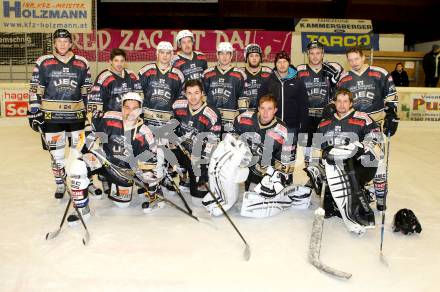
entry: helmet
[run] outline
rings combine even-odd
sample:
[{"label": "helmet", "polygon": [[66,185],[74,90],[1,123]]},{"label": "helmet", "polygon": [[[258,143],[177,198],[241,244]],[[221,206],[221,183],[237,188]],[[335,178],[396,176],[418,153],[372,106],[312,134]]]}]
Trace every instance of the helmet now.
[{"label": "helmet", "polygon": [[262,52],[261,48],[258,44],[252,43],[248,45],[247,45],[244,51],[244,58],[246,63],[247,61],[247,57],[252,53],[257,53],[261,56],[260,57],[262,56]]},{"label": "helmet", "polygon": [[233,48],[231,44],[232,43],[226,42],[220,42],[217,47],[217,52],[228,52],[232,53],[234,49]]},{"label": "helmet", "polygon": [[142,98],[138,93],[134,92],[127,92],[129,93],[125,93],[122,97],[122,104],[127,100],[134,100],[138,101],[142,106],[143,100]]},{"label": "helmet", "polygon": [[194,36],[192,32],[188,30],[182,30],[180,31],[179,31],[176,37],[176,41],[179,46],[181,41],[181,40],[186,37],[190,37],[194,43]]},{"label": "helmet", "polygon": [[70,32],[68,30],[64,29],[57,29],[53,34],[53,40],[57,39],[58,38],[66,38],[70,39],[71,42],[72,40],[72,36]]},{"label": "helmet", "polygon": [[318,41],[314,41],[310,42],[307,46],[307,51],[312,50],[310,49],[318,48],[323,50],[324,48],[323,44]]},{"label": "helmet", "polygon": [[419,233],[423,230],[417,218],[413,212],[409,209],[401,209],[395,214],[393,222],[393,227],[392,227],[394,232],[398,232],[400,231],[404,234],[412,233],[416,232]]},{"label": "helmet", "polygon": [[157,45],[156,52],[160,50],[171,51],[173,51],[173,47],[171,43],[166,41],[162,41]]}]

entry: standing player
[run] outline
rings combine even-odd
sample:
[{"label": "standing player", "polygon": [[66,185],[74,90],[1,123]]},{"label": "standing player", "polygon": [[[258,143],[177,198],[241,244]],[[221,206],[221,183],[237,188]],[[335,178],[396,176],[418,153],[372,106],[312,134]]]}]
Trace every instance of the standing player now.
[{"label": "standing player", "polygon": [[343,69],[338,63],[323,62],[324,54],[324,47],[319,41],[312,41],[307,46],[308,64],[302,64],[297,67],[298,74],[298,78],[304,82],[307,92],[309,105],[307,134],[308,136],[307,147],[305,153],[305,160],[306,166],[310,161],[310,154],[313,134],[316,133],[316,129],[322,118],[323,110],[326,105],[330,103],[332,95]]},{"label": "standing player", "polygon": [[[383,132],[387,135],[393,136],[397,129],[397,105],[398,101],[395,86],[393,82],[392,77],[386,70],[380,67],[365,65],[365,57],[362,50],[358,47],[354,47],[347,50],[346,56],[351,70],[343,73],[338,84],[339,87],[347,89],[354,94],[353,109],[367,113],[374,121],[383,126]],[[378,169],[373,181],[375,193],[379,211],[385,210],[385,205],[382,204],[387,187],[386,166],[383,158],[379,164]]]},{"label": "standing player", "polygon": [[272,69],[266,66],[261,66],[262,58],[262,52],[261,47],[257,44],[249,44],[244,51],[244,56],[246,65],[243,69],[247,77],[244,87],[244,96],[248,98],[246,108],[250,110],[257,110],[257,103],[258,91],[264,82],[266,82],[272,72]]},{"label": "standing player", "polygon": [[207,95],[207,104],[220,110],[223,129],[223,132],[231,132],[233,122],[238,113],[238,108],[246,108],[247,98],[243,96],[244,85],[246,78],[246,74],[240,69],[231,65],[233,54],[233,46],[228,42],[220,42],[217,47],[217,51],[218,65],[207,69],[203,74],[205,91]]},{"label": "standing player", "polygon": [[76,147],[79,135],[83,132],[86,112],[87,95],[91,87],[91,77],[87,60],[80,56],[74,54],[71,50],[73,44],[70,32],[64,29],[58,29],[53,33],[54,47],[53,54],[41,56],[36,62],[30,83],[30,97],[28,117],[32,129],[36,131],[42,130],[45,138],[55,161],[52,168],[57,188],[55,194],[55,198],[59,199],[63,198],[65,191],[64,179],[65,175],[65,149],[67,137],[71,138],[70,143],[72,149]]},{"label": "standing player", "polygon": [[[201,159],[208,159],[211,155],[211,153],[215,147],[216,143],[220,138],[221,130],[221,125],[220,114],[218,110],[208,105],[204,99],[203,90],[203,86],[200,80],[190,80],[185,83],[185,99],[179,99],[173,105],[174,118],[179,121],[179,125],[176,129],[176,134],[181,140],[181,148],[176,151],[180,166],[189,171],[190,187],[190,193],[192,197],[201,199],[206,195],[207,191],[204,184],[208,182],[208,170],[205,164],[200,165],[200,174],[195,173],[194,167],[199,167],[197,161]],[[201,147],[199,155],[194,147]],[[210,139],[204,135],[209,134],[214,134]],[[200,142],[198,139],[204,139]]]},{"label": "standing player", "polygon": [[157,62],[155,63],[148,64],[141,68],[139,72],[139,77],[144,95],[143,109],[144,113],[144,120],[147,125],[160,126],[168,122],[172,115],[172,105],[175,100],[181,96],[181,92],[184,80],[184,76],[180,70],[172,67],[171,62],[173,54],[173,48],[170,42],[161,41],[156,48]]},{"label": "standing player", "polygon": [[205,56],[202,52],[193,51],[194,41],[194,36],[192,32],[188,30],[179,31],[176,37],[176,41],[177,45],[180,49],[174,57],[172,62],[174,67],[180,70],[184,74],[185,81],[190,80],[196,79],[201,80],[203,77],[203,73],[207,68],[207,61]]}]

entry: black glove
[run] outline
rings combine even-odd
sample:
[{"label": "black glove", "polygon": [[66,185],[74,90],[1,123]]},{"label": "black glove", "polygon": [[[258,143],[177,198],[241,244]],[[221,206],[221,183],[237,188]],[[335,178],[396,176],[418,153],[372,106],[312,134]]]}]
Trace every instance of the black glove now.
[{"label": "black glove", "polygon": [[336,107],[334,103],[332,102],[331,102],[324,107],[322,117],[324,119],[330,119],[336,112]]},{"label": "black glove", "polygon": [[323,62],[322,65],[322,69],[325,76],[329,77],[329,78],[332,83],[332,84],[336,84],[339,80],[341,73],[341,71],[340,71],[327,62]]},{"label": "black glove", "polygon": [[399,119],[396,113],[394,106],[390,106],[385,108],[385,112],[386,114],[383,127],[383,131],[386,136],[393,136],[396,132],[398,127]]},{"label": "black glove", "polygon": [[28,118],[30,127],[36,132],[39,132],[39,128],[42,128],[44,124],[44,119],[42,111],[39,109],[35,109],[37,110],[32,112],[28,111],[27,112]]}]

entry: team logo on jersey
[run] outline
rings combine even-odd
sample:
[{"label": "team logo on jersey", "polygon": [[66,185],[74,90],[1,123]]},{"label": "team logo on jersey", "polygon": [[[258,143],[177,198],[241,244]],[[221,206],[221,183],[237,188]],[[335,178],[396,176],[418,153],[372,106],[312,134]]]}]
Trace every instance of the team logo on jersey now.
[{"label": "team logo on jersey", "polygon": [[161,84],[165,84],[165,79],[159,79],[159,83]]},{"label": "team logo on jersey", "polygon": [[67,67],[63,67],[62,72],[65,73],[69,73],[69,68]]},{"label": "team logo on jersey", "polygon": [[320,82],[319,78],[313,78],[313,82],[315,83],[319,83]]},{"label": "team logo on jersey", "polygon": [[220,83],[224,83],[225,79],[223,78],[219,78],[218,81]]},{"label": "team logo on jersey", "polygon": [[357,80],[357,86],[362,87],[360,86],[364,86],[364,81],[363,80],[359,80],[358,82]]}]

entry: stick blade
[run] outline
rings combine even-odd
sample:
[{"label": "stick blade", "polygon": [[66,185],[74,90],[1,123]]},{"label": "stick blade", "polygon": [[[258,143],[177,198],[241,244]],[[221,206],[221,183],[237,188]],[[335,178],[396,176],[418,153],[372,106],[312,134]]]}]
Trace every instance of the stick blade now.
[{"label": "stick blade", "polygon": [[247,243],[244,251],[244,257],[245,261],[249,261],[251,256],[251,252],[250,247]]},{"label": "stick blade", "polygon": [[61,230],[62,229],[59,229],[53,232],[48,232],[46,235],[45,239],[47,240],[52,239],[58,236]]},{"label": "stick blade", "polygon": [[85,244],[85,247],[88,243],[90,239],[90,236],[88,230],[85,234],[85,235],[82,240],[84,246]]}]

